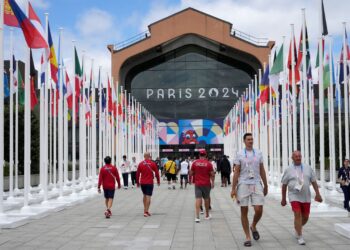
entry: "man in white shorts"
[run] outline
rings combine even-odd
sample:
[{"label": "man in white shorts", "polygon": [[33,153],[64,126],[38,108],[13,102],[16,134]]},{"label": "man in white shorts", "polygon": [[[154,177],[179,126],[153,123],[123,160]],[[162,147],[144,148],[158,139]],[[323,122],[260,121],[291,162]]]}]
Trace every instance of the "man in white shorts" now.
[{"label": "man in white shorts", "polygon": [[[260,235],[256,228],[256,226],[262,216],[263,211],[264,199],[268,192],[268,188],[266,174],[263,163],[263,158],[262,153],[258,150],[253,148],[253,138],[251,133],[246,133],[243,138],[245,144],[245,148],[237,153],[236,159],[234,161],[235,168],[234,169],[234,174],[232,182],[232,189],[231,194],[232,198],[237,198],[237,202],[241,208],[241,220],[244,232],[246,236],[246,241],[244,242],[244,246],[248,247],[252,246],[250,233],[249,229],[252,231],[253,238],[256,240],[260,240]],[[255,212],[253,221],[249,228],[248,210],[249,203],[253,206]],[[263,186],[261,183],[262,180]]]}]

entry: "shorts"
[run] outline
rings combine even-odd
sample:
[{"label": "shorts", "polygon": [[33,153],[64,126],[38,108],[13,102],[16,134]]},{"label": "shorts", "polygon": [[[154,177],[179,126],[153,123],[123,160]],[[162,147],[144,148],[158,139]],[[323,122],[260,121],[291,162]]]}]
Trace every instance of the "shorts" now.
[{"label": "shorts", "polygon": [[167,180],[168,182],[172,180],[175,181],[176,179],[176,174],[172,174],[168,173],[166,174]]},{"label": "shorts", "polygon": [[110,189],[104,189],[104,195],[105,199],[112,199],[114,198],[115,190],[113,189],[114,190]]},{"label": "shorts", "polygon": [[186,174],[181,174],[180,176],[180,180],[184,180],[183,179],[187,182],[188,182],[188,175]]},{"label": "shorts", "polygon": [[237,200],[239,201],[239,205],[242,206],[249,206],[249,202],[252,206],[260,206],[264,205],[264,199],[263,188],[261,183],[257,183],[256,185],[252,185],[240,183],[237,188]]},{"label": "shorts", "polygon": [[301,214],[308,217],[310,213],[310,209],[311,203],[305,203],[297,201],[293,201],[289,202],[291,203],[293,213],[294,212],[301,212]]},{"label": "shorts", "polygon": [[210,186],[195,186],[195,198],[197,199],[201,199],[201,198],[205,199],[209,199],[210,198],[210,194],[211,188]]},{"label": "shorts", "polygon": [[144,195],[148,196],[152,196],[153,192],[154,185],[152,184],[141,184],[141,189]]}]

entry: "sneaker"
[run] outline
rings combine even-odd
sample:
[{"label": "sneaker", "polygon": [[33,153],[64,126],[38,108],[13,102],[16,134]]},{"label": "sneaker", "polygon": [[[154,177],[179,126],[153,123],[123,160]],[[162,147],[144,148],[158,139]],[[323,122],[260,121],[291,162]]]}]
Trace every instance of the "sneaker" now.
[{"label": "sneaker", "polygon": [[148,212],[145,213],[149,216],[150,216],[152,215]]},{"label": "sneaker", "polygon": [[177,189],[175,188],[177,187],[173,186],[173,190]]},{"label": "sneaker", "polygon": [[304,236],[299,236],[298,240],[298,244],[301,245],[305,245],[306,243],[303,237]]},{"label": "sneaker", "polygon": [[205,217],[205,220],[210,220],[212,218],[210,214],[209,215],[208,217]]},{"label": "sneaker", "polygon": [[109,219],[110,217],[110,215],[108,211],[105,211],[105,215],[106,219]]},{"label": "sneaker", "polygon": [[195,218],[195,222],[198,223],[200,223],[200,219],[199,218]]},{"label": "sneaker", "polygon": [[110,209],[107,209],[107,213],[108,212],[111,217],[112,215],[112,213]]},{"label": "sneaker", "polygon": [[150,216],[146,211],[144,214],[144,217],[149,217]]},{"label": "sneaker", "polygon": [[202,205],[200,208],[200,214],[204,214],[204,211]]}]

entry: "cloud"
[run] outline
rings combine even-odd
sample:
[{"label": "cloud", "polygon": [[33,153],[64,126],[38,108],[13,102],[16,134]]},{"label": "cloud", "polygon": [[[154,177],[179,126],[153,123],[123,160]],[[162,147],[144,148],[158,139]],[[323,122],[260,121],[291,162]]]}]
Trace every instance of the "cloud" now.
[{"label": "cloud", "polygon": [[104,34],[112,29],[113,25],[113,18],[108,12],[96,8],[92,8],[84,12],[79,18],[75,25],[76,29],[80,31],[80,33],[84,36],[88,36],[99,35]]},{"label": "cloud", "polygon": [[49,1],[43,0],[32,0],[30,1],[34,7],[41,9],[48,9],[50,5]]}]

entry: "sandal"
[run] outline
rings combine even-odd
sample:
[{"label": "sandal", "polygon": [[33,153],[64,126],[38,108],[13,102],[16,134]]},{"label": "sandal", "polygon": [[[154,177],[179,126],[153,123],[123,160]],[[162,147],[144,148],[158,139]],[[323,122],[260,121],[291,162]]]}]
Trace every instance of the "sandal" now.
[{"label": "sandal", "polygon": [[252,245],[251,241],[249,240],[248,240],[244,242],[244,246],[247,247],[251,247]]},{"label": "sandal", "polygon": [[260,236],[258,231],[256,230],[257,231],[253,231],[253,230],[250,226],[250,229],[252,233],[254,240],[256,240],[256,241],[260,239]]}]

